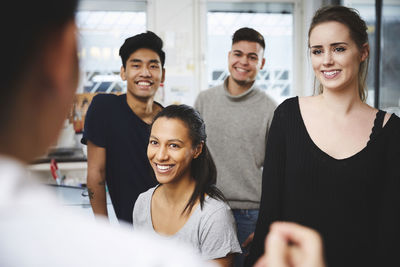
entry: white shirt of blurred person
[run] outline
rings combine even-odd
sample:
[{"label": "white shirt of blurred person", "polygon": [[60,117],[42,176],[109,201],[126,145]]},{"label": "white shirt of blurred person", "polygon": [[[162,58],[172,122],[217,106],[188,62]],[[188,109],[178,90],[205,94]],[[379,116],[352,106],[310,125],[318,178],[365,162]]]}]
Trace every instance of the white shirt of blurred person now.
[{"label": "white shirt of blurred person", "polygon": [[72,0],[48,1],[7,1],[3,7],[13,17],[18,16],[18,22],[10,24],[4,16],[0,16],[0,27],[2,32],[11,39],[7,42],[1,42],[0,51],[6,51],[1,68],[2,80],[0,91],[0,197],[0,266],[175,266],[208,266],[192,250],[176,243],[159,240],[137,232],[133,232],[122,226],[115,228],[101,220],[97,222],[74,213],[58,204],[56,198],[42,185],[26,171],[26,165],[45,153],[49,146],[55,142],[65,119],[71,108],[78,80],[78,67],[76,34],[77,30],[74,19],[77,2]]}]

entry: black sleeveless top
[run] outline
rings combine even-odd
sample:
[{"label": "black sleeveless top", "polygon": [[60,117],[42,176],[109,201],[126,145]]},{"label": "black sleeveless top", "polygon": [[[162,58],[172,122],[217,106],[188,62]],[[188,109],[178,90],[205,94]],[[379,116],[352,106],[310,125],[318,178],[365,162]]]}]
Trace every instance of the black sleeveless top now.
[{"label": "black sleeveless top", "polygon": [[275,111],[268,138],[263,172],[262,193],[258,221],[250,254],[246,261],[246,266],[251,266],[264,253],[264,241],[272,221],[290,221],[299,223],[317,230],[324,240],[325,254],[328,266],[388,266],[394,261],[400,247],[398,240],[400,240],[400,119],[393,114],[383,128],[385,112],[381,111],[377,113],[369,141],[363,150],[345,159],[336,159],[327,154],[314,144],[309,135],[302,119],[297,97],[285,100]]}]

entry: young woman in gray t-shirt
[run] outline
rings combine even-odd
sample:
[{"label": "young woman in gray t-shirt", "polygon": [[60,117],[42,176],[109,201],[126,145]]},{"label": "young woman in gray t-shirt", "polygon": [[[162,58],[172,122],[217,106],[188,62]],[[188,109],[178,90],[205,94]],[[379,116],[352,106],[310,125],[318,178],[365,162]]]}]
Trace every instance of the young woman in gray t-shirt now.
[{"label": "young woman in gray t-shirt", "polygon": [[216,187],[216,170],[215,165],[206,145],[205,125],[198,112],[187,105],[171,105],[162,110],[155,118],[152,125],[147,154],[159,185],[141,194],[135,204],[133,215],[133,225],[135,230],[146,230],[164,238],[186,243],[194,248],[205,260],[214,260],[222,266],[233,266],[233,254],[242,252],[237,239],[234,220],[230,208],[226,203],[223,195]]}]

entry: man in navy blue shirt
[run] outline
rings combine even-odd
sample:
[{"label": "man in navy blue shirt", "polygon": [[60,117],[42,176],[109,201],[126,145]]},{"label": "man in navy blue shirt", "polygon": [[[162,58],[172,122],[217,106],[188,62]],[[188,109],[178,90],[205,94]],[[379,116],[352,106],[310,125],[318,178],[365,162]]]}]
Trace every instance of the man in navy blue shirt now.
[{"label": "man in navy blue shirt", "polygon": [[162,109],[161,105],[154,101],[154,96],[159,86],[164,80],[165,71],[164,67],[165,59],[165,54],[162,48],[164,42],[153,32],[148,31],[126,39],[119,52],[122,62],[120,75],[122,79],[127,82],[127,93],[119,96],[112,94],[99,94],[94,97],[86,115],[84,132],[82,142],[87,145],[88,155],[87,184],[92,208],[95,215],[107,216],[106,193],[106,183],[117,218],[128,223],[132,223],[132,215],[134,204],[139,194],[156,185],[157,182],[152,174],[146,153],[149,136],[149,127],[155,115]]}]

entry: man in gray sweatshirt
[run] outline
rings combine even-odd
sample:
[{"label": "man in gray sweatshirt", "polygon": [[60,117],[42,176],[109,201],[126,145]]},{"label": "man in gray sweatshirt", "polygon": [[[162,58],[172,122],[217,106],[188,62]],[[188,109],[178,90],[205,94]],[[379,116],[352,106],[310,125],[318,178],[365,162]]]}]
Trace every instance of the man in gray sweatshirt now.
[{"label": "man in gray sweatshirt", "polygon": [[242,246],[243,254],[235,258],[235,266],[242,266],[247,243],[251,238],[256,226],[261,191],[262,169],[268,132],[276,105],[277,104],[254,84],[258,72],[264,67],[265,61],[264,54],[265,44],[263,36],[252,28],[241,28],[234,33],[232,40],[232,48],[228,55],[228,61],[230,76],[226,78],[223,84],[201,92],[195,101],[195,107],[201,114],[205,122],[209,148],[217,168],[217,187],[222,190],[232,209],[237,224],[238,238]]}]

